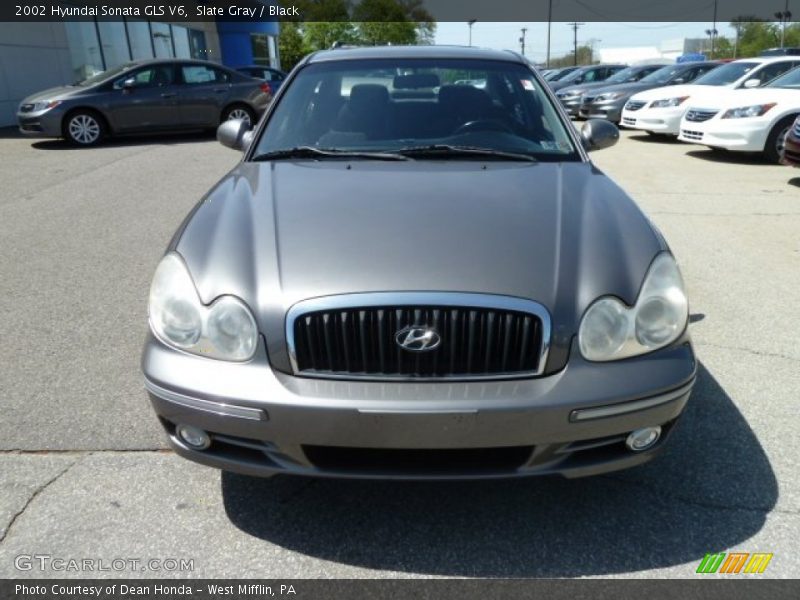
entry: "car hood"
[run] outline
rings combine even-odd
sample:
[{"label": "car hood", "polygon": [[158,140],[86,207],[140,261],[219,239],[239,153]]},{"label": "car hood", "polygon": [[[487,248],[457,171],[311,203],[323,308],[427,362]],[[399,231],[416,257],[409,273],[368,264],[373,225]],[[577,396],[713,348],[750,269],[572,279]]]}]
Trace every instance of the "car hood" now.
[{"label": "car hood", "polygon": [[602,86],[598,86],[598,88],[592,91],[592,95],[596,96],[601,94],[615,92],[622,92],[630,94],[649,89],[653,87],[652,84],[649,84],[637,82],[630,82],[628,83],[624,83]]},{"label": "car hood", "polygon": [[693,97],[690,102],[689,108],[731,108],[748,106],[758,104],[774,103],[794,107],[800,110],[800,91],[793,89],[769,87],[761,88],[726,90],[714,95],[697,98]]},{"label": "car hood", "polygon": [[21,104],[64,99],[85,91],[86,88],[83,88],[75,86],[61,86],[51,88],[38,92],[27,97],[21,101]]},{"label": "car hood", "polygon": [[639,100],[654,100],[671,98],[675,97],[688,96],[693,98],[698,97],[703,97],[712,96],[730,88],[723,86],[712,86],[687,84],[685,85],[679,85],[663,86],[654,88],[637,93],[632,99]]},{"label": "car hood", "polygon": [[612,294],[632,305],[651,260],[666,245],[635,203],[607,177],[589,163],[510,163],[462,161],[355,162],[333,161],[284,161],[272,163],[241,163],[212,190],[187,219],[170,245],[184,257],[204,303],[224,294],[238,295],[253,308],[274,362],[288,371],[283,328],[286,310],[300,300],[327,295],[381,291],[429,291],[491,293],[532,299],[544,305],[553,317],[554,346],[566,353],[583,311],[599,296]]},{"label": "car hood", "polygon": [[580,84],[562,87],[562,88],[558,90],[559,94],[565,95],[573,92],[580,93],[607,85],[605,82],[592,82],[590,83]]}]

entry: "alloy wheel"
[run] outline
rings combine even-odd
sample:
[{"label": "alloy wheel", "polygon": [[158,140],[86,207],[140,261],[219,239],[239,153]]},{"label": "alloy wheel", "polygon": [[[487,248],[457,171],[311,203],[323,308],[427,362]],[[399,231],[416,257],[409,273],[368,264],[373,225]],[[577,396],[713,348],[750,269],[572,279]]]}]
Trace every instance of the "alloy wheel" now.
[{"label": "alloy wheel", "polygon": [[243,120],[249,125],[251,121],[249,113],[245,110],[241,108],[235,108],[229,112],[228,116],[228,120]]},{"label": "alloy wheel", "polygon": [[95,143],[99,139],[101,132],[101,128],[99,122],[92,116],[85,114],[79,114],[71,119],[68,126],[69,133],[72,139],[81,144],[88,145]]}]

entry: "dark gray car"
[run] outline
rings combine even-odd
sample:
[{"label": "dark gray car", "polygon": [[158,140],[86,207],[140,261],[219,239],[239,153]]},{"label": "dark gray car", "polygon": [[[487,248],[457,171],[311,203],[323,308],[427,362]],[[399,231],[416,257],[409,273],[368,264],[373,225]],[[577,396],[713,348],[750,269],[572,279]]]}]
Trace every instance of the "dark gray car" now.
[{"label": "dark gray car", "polygon": [[[155,272],[149,302],[150,331],[141,357],[146,389],[173,448],[184,457],[210,466],[255,475],[290,474],[347,477],[436,478],[510,477],[554,473],[576,478],[642,464],[657,453],[682,413],[695,380],[696,362],[687,330],[688,304],[677,265],[664,239],[631,198],[591,163],[585,150],[606,147],[618,140],[618,128],[605,121],[589,120],[579,135],[538,73],[517,54],[471,48],[399,47],[335,49],[311,55],[298,64],[255,132],[235,120],[221,124],[217,136],[226,145],[244,150],[243,160],[205,196],[180,226]],[[476,84],[456,84],[467,73]]]},{"label": "dark gray car", "polygon": [[593,89],[614,85],[623,84],[634,83],[667,65],[665,64],[648,64],[628,67],[617,72],[608,78],[602,81],[595,81],[573,85],[562,88],[557,91],[556,95],[571,116],[578,116],[581,102],[581,97],[586,93]]},{"label": "dark gray car", "polygon": [[548,81],[548,84],[555,92],[563,88],[585,83],[602,82],[623,69],[627,68],[627,65],[617,64],[605,64],[579,67],[564,77],[554,81]]},{"label": "dark gray car", "polygon": [[45,90],[24,99],[18,109],[17,118],[20,130],[24,133],[44,137],[63,137],[76,144],[86,146],[97,144],[107,135],[111,135],[169,130],[216,128],[220,122],[234,117],[254,124],[271,100],[270,88],[261,81],[214,63],[188,60],[151,60],[128,63],[72,85]]},{"label": "dark gray car", "polygon": [[708,72],[718,67],[721,63],[714,61],[704,61],[700,62],[691,62],[669,65],[658,70],[636,82],[623,83],[609,86],[604,85],[582,92],[577,102],[579,116],[583,118],[602,118],[616,123],[620,122],[623,108],[628,100],[635,94],[647,90],[671,85],[688,84]]}]

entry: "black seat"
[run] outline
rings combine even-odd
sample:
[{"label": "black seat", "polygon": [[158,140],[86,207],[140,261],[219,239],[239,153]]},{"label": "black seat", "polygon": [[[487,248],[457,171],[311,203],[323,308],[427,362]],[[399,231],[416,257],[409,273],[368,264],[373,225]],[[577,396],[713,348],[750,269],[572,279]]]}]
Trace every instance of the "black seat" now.
[{"label": "black seat", "polygon": [[386,139],[390,120],[390,102],[388,88],[378,84],[358,84],[351,88],[349,100],[340,112],[335,128],[337,131],[363,134],[369,140]]},{"label": "black seat", "polygon": [[472,121],[494,119],[497,115],[490,96],[484,90],[468,85],[445,85],[440,88],[439,95],[439,103],[442,117],[448,124],[448,129],[452,131],[465,124]]}]

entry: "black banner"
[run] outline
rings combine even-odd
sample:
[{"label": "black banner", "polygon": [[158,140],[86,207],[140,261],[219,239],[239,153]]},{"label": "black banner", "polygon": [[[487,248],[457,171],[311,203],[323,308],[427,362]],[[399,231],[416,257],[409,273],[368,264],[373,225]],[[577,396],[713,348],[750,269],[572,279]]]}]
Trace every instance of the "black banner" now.
[{"label": "black banner", "polygon": [[765,580],[736,578],[725,579],[659,580],[367,580],[139,580],[0,580],[0,599],[5,600],[156,600],[271,600],[277,598],[295,599],[392,600],[407,598],[446,600],[535,599],[558,600],[642,600],[674,599],[679,600],[779,600],[800,598],[800,580]]},{"label": "black banner", "polygon": [[[651,2],[639,0],[421,0],[419,7],[436,21],[533,22],[564,22],[573,21],[596,22],[725,22],[740,18],[748,20],[775,20],[775,12],[795,9],[795,14],[800,15],[800,0],[775,0],[768,2],[757,0],[676,0]],[[0,4],[0,21],[49,21],[135,18],[170,22],[224,20],[228,21],[297,20],[349,20],[362,0],[350,0],[348,16],[325,9],[325,0],[15,0],[3,0]]]}]

